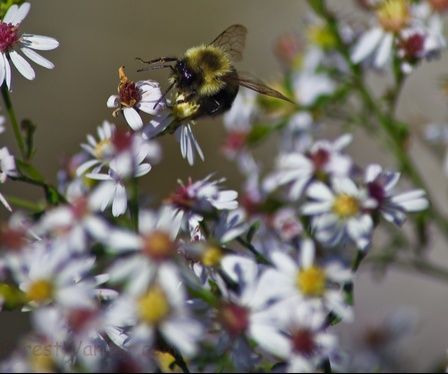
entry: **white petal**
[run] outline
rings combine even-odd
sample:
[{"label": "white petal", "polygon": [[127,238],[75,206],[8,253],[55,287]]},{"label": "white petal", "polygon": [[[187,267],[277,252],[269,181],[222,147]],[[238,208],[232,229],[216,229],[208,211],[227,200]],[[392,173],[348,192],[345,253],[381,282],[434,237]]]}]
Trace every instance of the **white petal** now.
[{"label": "white petal", "polygon": [[353,134],[348,134],[350,133],[346,134],[345,134],[336,139],[333,143],[333,148],[336,150],[340,151],[351,143],[353,139]]},{"label": "white petal", "polygon": [[55,39],[51,37],[36,35],[28,34],[24,34],[23,36],[22,34],[23,43],[25,46],[33,49],[40,50],[51,50],[56,48],[59,46],[59,42]]},{"label": "white petal", "polygon": [[14,65],[17,69],[26,79],[33,80],[35,77],[35,73],[33,69],[29,63],[21,56],[15,51],[10,51],[9,55]]},{"label": "white petal", "polygon": [[300,265],[303,268],[307,268],[311,267],[314,263],[315,255],[315,248],[314,244],[312,240],[305,240],[303,243],[301,248],[300,259],[301,260]]},{"label": "white petal", "polygon": [[123,109],[123,114],[128,124],[134,131],[138,131],[139,130],[143,127],[143,123],[141,118],[137,111],[134,108],[126,107],[124,108]]},{"label": "white petal", "polygon": [[[24,2],[19,8],[15,5],[11,6],[4,18],[3,22],[6,23],[10,23],[14,25],[16,25],[22,22],[23,20],[27,15],[30,9],[30,3]],[[11,15],[9,14],[11,11]]]},{"label": "white petal", "polygon": [[161,329],[164,336],[168,341],[179,349],[184,356],[191,357],[195,355],[197,351],[197,347],[196,343],[202,335],[202,325],[197,321],[184,316],[177,316],[163,325]]},{"label": "white petal", "polygon": [[365,178],[366,182],[371,182],[382,172],[382,168],[380,165],[376,164],[370,164],[366,169],[366,173],[365,171],[366,176]]},{"label": "white petal", "polygon": [[4,23],[12,23],[18,12],[19,7],[15,4],[11,6],[10,6],[2,21]]},{"label": "white petal", "polygon": [[308,187],[307,191],[307,195],[312,198],[317,200],[328,201],[332,201],[334,197],[333,193],[329,187],[323,183],[321,182],[315,182]]},{"label": "white petal", "polygon": [[[7,62],[5,61],[5,57],[3,53],[2,53],[0,57],[0,86],[2,85],[5,79],[6,73],[6,66]],[[9,85],[8,83],[8,87],[9,89]]]},{"label": "white petal", "polygon": [[117,184],[114,198],[112,208],[112,213],[114,217],[116,217],[120,215],[125,213],[127,208],[127,197],[126,190],[124,186],[120,184]]},{"label": "white petal", "polygon": [[21,50],[24,54],[26,56],[31,60],[37,64],[43,67],[48,69],[52,69],[54,68],[54,64],[50,61],[40,55],[36,52],[28,48],[21,48]]},{"label": "white petal", "polygon": [[354,49],[351,54],[351,60],[355,63],[360,62],[365,59],[373,52],[380,41],[384,34],[383,30],[379,28],[375,28],[370,30],[363,34],[356,44]]},{"label": "white petal", "polygon": [[358,188],[353,180],[349,178],[341,177],[337,177],[339,178],[333,178],[332,181],[332,186],[335,192],[338,193],[345,193],[349,195],[354,197],[359,195],[359,191]]},{"label": "white petal", "polygon": [[119,107],[120,101],[120,99],[118,95],[111,95],[107,101],[107,107],[110,108],[115,108]]},{"label": "white petal", "polygon": [[393,34],[391,33],[387,33],[384,38],[381,42],[379,48],[375,57],[374,64],[377,68],[382,68],[388,61],[392,51],[393,38]]},{"label": "white petal", "polygon": [[0,202],[10,211],[12,211],[12,208],[11,207],[7,201],[1,193],[0,194]]},{"label": "white petal", "polygon": [[280,331],[272,326],[264,325],[258,325],[254,326],[250,325],[250,335],[259,343],[261,347],[269,352],[282,358],[286,359],[290,356],[291,350],[291,345],[288,339],[285,335],[281,334]]},{"label": "white petal", "polygon": [[333,204],[331,201],[324,201],[320,202],[309,202],[304,204],[301,208],[300,212],[304,215],[312,215],[325,213],[331,210],[331,208]]}]

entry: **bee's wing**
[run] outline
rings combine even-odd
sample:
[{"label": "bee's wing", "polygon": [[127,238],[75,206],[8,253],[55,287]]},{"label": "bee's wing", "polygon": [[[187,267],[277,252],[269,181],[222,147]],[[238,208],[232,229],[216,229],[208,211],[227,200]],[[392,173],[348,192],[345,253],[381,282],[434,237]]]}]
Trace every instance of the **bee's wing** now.
[{"label": "bee's wing", "polygon": [[297,106],[293,101],[282,94],[276,90],[268,86],[261,80],[249,74],[245,73],[238,72],[238,75],[226,75],[223,79],[226,83],[235,84],[248,88],[262,94],[283,100],[287,101]]},{"label": "bee's wing", "polygon": [[221,48],[228,53],[232,61],[236,62],[241,60],[243,56],[242,53],[244,49],[247,30],[243,25],[236,24],[231,26],[224,31],[212,42],[209,44]]}]

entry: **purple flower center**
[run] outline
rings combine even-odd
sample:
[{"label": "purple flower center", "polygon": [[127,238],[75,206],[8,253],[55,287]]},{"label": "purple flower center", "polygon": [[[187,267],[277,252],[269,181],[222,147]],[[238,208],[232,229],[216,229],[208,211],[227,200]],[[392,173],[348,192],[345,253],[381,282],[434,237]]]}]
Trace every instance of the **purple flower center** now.
[{"label": "purple flower center", "polygon": [[0,21],[0,51],[3,52],[7,51],[9,49],[14,46],[14,45],[18,40],[17,34],[18,32],[18,25],[13,25],[10,23],[4,23]]},{"label": "purple flower center", "polygon": [[372,182],[367,183],[367,188],[369,192],[369,195],[376,200],[377,200],[379,206],[384,201],[386,194],[386,193],[382,184],[376,181],[374,181]]}]

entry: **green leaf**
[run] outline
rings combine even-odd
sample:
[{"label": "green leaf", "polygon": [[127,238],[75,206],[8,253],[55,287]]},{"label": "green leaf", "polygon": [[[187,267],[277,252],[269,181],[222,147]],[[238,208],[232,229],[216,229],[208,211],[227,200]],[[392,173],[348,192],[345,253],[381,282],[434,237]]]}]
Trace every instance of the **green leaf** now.
[{"label": "green leaf", "polygon": [[44,183],[44,177],[31,165],[25,162],[18,159],[16,159],[16,166],[22,175],[31,179],[34,181]]}]

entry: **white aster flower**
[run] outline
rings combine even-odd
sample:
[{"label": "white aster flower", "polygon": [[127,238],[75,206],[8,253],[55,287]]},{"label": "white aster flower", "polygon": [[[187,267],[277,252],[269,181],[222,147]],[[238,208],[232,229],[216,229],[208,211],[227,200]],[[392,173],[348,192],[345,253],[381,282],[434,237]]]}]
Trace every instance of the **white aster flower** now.
[{"label": "white aster flower", "polygon": [[307,303],[296,305],[289,300],[274,305],[273,309],[283,317],[282,325],[278,332],[278,337],[269,343],[276,343],[276,351],[277,355],[286,361],[285,366],[285,372],[292,373],[307,373],[318,372],[324,360],[328,360],[337,349],[338,345],[338,340],[336,336],[327,331],[326,321],[327,315],[324,311],[314,308]]},{"label": "white aster flower", "polygon": [[351,134],[345,134],[332,142],[325,140],[321,140],[314,143],[306,153],[294,152],[280,155],[276,161],[276,170],[270,175],[266,177],[263,183],[263,187],[267,192],[271,192],[276,188],[286,184],[290,184],[289,195],[292,200],[298,200],[302,195],[304,190],[315,176],[336,177],[344,177],[348,175],[352,166],[352,161],[350,157],[342,153],[341,150],[351,142],[352,138]]},{"label": "white aster flower", "polygon": [[160,109],[164,108],[166,104],[162,99],[162,93],[160,89],[160,84],[154,81],[149,80],[134,82],[128,80],[124,72],[124,67],[120,67],[119,71],[120,83],[118,87],[118,95],[111,95],[106,103],[109,108],[119,108],[114,111],[115,118],[121,110],[128,125],[135,131],[140,130],[143,126],[143,122],[140,116],[140,111],[154,115],[158,113]]},{"label": "white aster flower", "polygon": [[353,320],[353,311],[350,305],[347,304],[343,291],[344,284],[351,281],[353,276],[351,270],[344,267],[341,263],[334,261],[321,265],[316,262],[315,255],[315,248],[314,243],[310,240],[306,240],[302,244],[298,257],[294,259],[289,255],[277,250],[272,252],[270,258],[275,267],[266,270],[265,277],[276,291],[272,296],[278,300],[290,300],[294,304],[296,308],[303,303],[308,303],[310,307],[327,313],[332,312],[341,317],[344,321],[349,322]]},{"label": "white aster flower", "polygon": [[361,250],[365,250],[370,243],[373,229],[373,220],[368,210],[376,208],[377,203],[374,199],[369,197],[366,190],[362,188],[360,189],[349,177],[337,178],[331,178],[331,188],[322,182],[318,181],[312,183],[307,190],[307,195],[314,201],[308,201],[304,203],[301,209],[301,214],[313,216],[312,221],[312,230],[317,239],[324,244],[331,246],[337,245],[347,240],[352,240]]},{"label": "white aster flower", "polygon": [[92,158],[84,162],[77,168],[76,172],[77,176],[81,176],[88,170],[94,167],[93,172],[98,172],[103,166],[108,164],[112,159],[115,153],[114,147],[112,143],[112,139],[116,129],[115,125],[105,120],[102,125],[97,127],[97,132],[99,140],[97,141],[93,135],[87,134],[87,143],[82,143],[81,146]]},{"label": "white aster flower", "polygon": [[398,172],[386,172],[382,170],[381,166],[374,164],[368,166],[366,170],[365,180],[369,195],[377,201],[377,207],[383,218],[398,225],[402,225],[406,219],[406,213],[411,212],[416,212],[424,210],[430,205],[425,196],[425,191],[420,189],[414,190],[404,193],[394,195],[392,191],[398,182],[400,175]]},{"label": "white aster flower", "polygon": [[272,299],[277,293],[277,282],[264,275],[263,267],[250,258],[234,255],[225,256],[221,263],[222,268],[230,279],[238,286],[238,291],[231,290],[224,282],[218,280],[218,285],[224,297],[218,310],[217,319],[221,326],[221,330],[225,333],[232,346],[231,358],[238,370],[243,371],[253,371],[252,355],[247,338],[251,339],[258,343],[265,351],[278,356],[284,344],[284,340],[279,333],[280,324],[282,316],[270,307]]},{"label": "white aster flower", "polygon": [[[37,309],[32,315],[31,319],[34,330],[34,334],[38,336],[42,346],[47,346],[47,355],[46,360],[41,360],[50,366],[56,367],[65,372],[74,372],[76,367],[82,366],[87,371],[91,372],[105,369],[104,365],[109,361],[111,351],[106,341],[101,335],[104,328],[102,314],[98,308],[91,308],[75,307],[68,309],[62,308],[59,306],[47,306]],[[31,363],[34,359],[31,357]],[[47,371],[42,368],[41,371]]]},{"label": "white aster flower", "polygon": [[187,307],[185,290],[174,266],[163,266],[158,271],[148,288],[135,295],[124,293],[112,303],[107,313],[106,318],[108,324],[120,328],[125,338],[116,334],[109,337],[119,346],[134,355],[143,354],[152,350],[156,342],[157,334],[161,335],[167,343],[175,347],[186,357],[193,357],[197,352],[197,343],[202,336],[203,330],[202,324],[191,317]]},{"label": "white aster flower", "polygon": [[175,208],[188,224],[188,227],[196,227],[198,223],[203,217],[203,215],[211,214],[215,210],[232,210],[238,207],[237,197],[238,193],[232,190],[221,190],[220,185],[225,179],[210,181],[212,173],[204,179],[194,182],[191,179],[186,185],[179,181],[180,187],[174,192],[170,196],[167,200],[169,204]]},{"label": "white aster flower", "polygon": [[163,207],[157,212],[141,210],[139,216],[139,228],[138,233],[121,229],[114,230],[109,233],[106,242],[108,250],[115,255],[126,255],[122,258],[118,258],[109,268],[108,272],[113,283],[124,283],[126,292],[133,295],[140,294],[143,290],[147,289],[159,270],[166,265],[171,268],[177,254],[177,246],[175,240],[180,228],[181,221],[181,217],[176,215],[175,211],[169,207]]},{"label": "white aster flower", "polygon": [[98,295],[97,285],[106,281],[108,277],[104,275],[94,277],[90,275],[95,263],[95,258],[84,256],[73,257],[67,249],[66,244],[61,241],[42,241],[36,242],[22,251],[19,256],[9,257],[8,262],[12,275],[18,284],[20,289],[25,292],[29,300],[28,307],[35,307],[55,303],[67,307],[83,307],[90,308],[95,305],[95,299]]},{"label": "white aster flower", "polygon": [[135,133],[131,135],[127,134],[116,133],[113,139],[115,147],[117,151],[113,159],[109,162],[107,173],[95,172],[87,173],[85,177],[101,181],[90,196],[90,202],[92,209],[98,209],[103,211],[112,203],[112,213],[115,217],[125,213],[127,206],[127,201],[126,182],[133,178],[140,177],[148,173],[151,169],[151,164],[144,162],[153,152],[152,148],[153,144],[143,139]]},{"label": "white aster flower", "polygon": [[34,50],[51,50],[57,48],[59,44],[54,38],[31,34],[23,34],[19,37],[18,30],[20,24],[27,15],[30,9],[30,3],[26,2],[19,7],[18,5],[12,5],[8,10],[0,24],[0,85],[6,81],[7,87],[11,90],[11,70],[10,61],[26,79],[33,80],[35,77],[35,71],[27,61],[18,52],[19,49],[24,55],[37,64],[51,70],[54,66],[51,62],[40,55]]},{"label": "white aster flower", "polygon": [[86,197],[75,199],[72,204],[68,205],[59,206],[51,210],[47,211],[34,228],[36,233],[40,235],[53,234],[57,235],[62,240],[66,240],[70,250],[74,252],[88,252],[90,248],[89,245],[89,238],[94,238],[101,241],[105,241],[109,234],[110,228],[107,222],[101,217],[90,210],[88,205],[88,201]]}]

